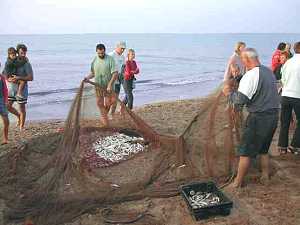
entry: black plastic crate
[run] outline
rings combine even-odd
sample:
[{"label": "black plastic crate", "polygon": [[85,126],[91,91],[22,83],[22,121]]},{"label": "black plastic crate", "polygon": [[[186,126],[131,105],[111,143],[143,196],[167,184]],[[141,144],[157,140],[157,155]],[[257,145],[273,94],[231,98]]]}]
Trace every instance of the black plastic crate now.
[{"label": "black plastic crate", "polygon": [[[216,184],[213,182],[195,182],[189,184],[180,186],[180,191],[182,196],[186,202],[190,211],[192,215],[197,221],[202,219],[206,219],[213,216],[219,216],[217,215],[225,216],[229,215],[233,206],[233,202],[227,197],[225,196],[221,190],[217,188]],[[212,206],[208,206],[196,209],[192,209],[191,203],[189,199],[190,195],[190,191],[192,191],[192,190],[196,192],[207,192],[212,193],[216,195],[220,198],[220,203],[217,204]]]}]

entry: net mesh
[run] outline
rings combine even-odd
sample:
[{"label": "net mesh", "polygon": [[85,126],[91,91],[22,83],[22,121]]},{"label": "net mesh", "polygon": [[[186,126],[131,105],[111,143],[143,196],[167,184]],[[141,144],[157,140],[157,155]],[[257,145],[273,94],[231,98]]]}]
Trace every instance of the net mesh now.
[{"label": "net mesh", "polygon": [[[234,154],[234,146],[239,140],[242,116],[234,112],[230,104],[225,111],[222,106],[227,104],[226,99],[220,90],[204,99],[199,110],[179,135],[159,133],[139,115],[125,107],[121,101],[117,99],[117,115],[110,119],[108,127],[104,127],[100,120],[100,114],[96,102],[96,96],[101,94],[110,95],[105,91],[95,84],[82,82],[72,104],[66,121],[63,135],[53,134],[33,139],[16,147],[14,151],[0,158],[0,180],[1,198],[6,200],[5,223],[22,222],[28,219],[33,220],[34,224],[45,225],[57,225],[67,223],[96,208],[102,208],[128,201],[134,201],[146,198],[165,198],[179,195],[178,186],[193,180],[216,179],[229,176],[233,172]],[[92,147],[97,138],[108,136],[114,133],[137,134],[148,144],[144,151],[134,154],[130,154],[120,161],[107,163],[96,154]],[[31,146],[40,146],[40,149],[35,148]]]}]

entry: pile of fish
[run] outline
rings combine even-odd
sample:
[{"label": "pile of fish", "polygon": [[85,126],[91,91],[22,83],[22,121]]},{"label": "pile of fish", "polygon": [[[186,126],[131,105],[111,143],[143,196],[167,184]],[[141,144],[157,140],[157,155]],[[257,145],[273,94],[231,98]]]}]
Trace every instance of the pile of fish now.
[{"label": "pile of fish", "polygon": [[193,209],[197,209],[210,206],[218,205],[221,201],[221,200],[217,195],[213,193],[203,192],[196,192],[192,190],[189,194],[190,194],[189,200]]},{"label": "pile of fish", "polygon": [[104,137],[99,138],[93,145],[93,148],[97,155],[101,158],[107,161],[114,162],[112,163],[118,162],[124,160],[129,156],[143,151],[145,150],[144,139],[141,137],[134,137],[130,136],[120,133],[113,133],[112,135]]}]

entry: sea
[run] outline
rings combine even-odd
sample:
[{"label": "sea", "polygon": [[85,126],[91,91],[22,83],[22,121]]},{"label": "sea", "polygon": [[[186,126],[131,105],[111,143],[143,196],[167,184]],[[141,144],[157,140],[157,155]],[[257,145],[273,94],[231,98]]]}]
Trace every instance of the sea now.
[{"label": "sea", "polygon": [[[95,55],[95,46],[99,43],[105,43],[108,52],[113,50],[117,42],[126,41],[128,48],[133,48],[136,52],[136,60],[140,68],[141,73],[137,76],[136,88],[134,92],[135,98],[134,102],[135,106],[141,106],[146,104],[172,100],[180,100],[206,96],[221,84],[224,72],[228,58],[232,55],[235,43],[239,41],[245,41],[247,46],[257,48],[262,63],[269,66],[272,54],[279,42],[288,42],[293,43],[300,40],[300,34],[68,34],[64,35],[0,35],[0,61],[2,65],[1,71],[5,63],[7,48],[24,42],[28,47],[28,56],[34,71],[34,81],[29,83],[28,120],[62,119],[66,118],[71,104],[82,79],[89,73],[91,62]],[[121,97],[125,94],[121,91]]]}]

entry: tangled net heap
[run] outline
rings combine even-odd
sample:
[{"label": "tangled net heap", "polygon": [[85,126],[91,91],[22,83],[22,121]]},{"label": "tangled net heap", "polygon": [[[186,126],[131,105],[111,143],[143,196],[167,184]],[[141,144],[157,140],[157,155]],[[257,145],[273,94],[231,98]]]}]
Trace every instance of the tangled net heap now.
[{"label": "tangled net heap", "polygon": [[[234,159],[234,143],[239,140],[239,121],[234,118],[240,118],[232,114],[232,110],[229,106],[225,113],[217,108],[226,101],[220,91],[206,98],[200,110],[188,124],[181,135],[159,134],[139,116],[126,108],[124,114],[120,117],[112,120],[109,128],[102,128],[99,119],[99,112],[96,106],[94,90],[101,91],[100,87],[93,83],[81,83],[77,94],[73,102],[66,122],[63,136],[59,145],[44,159],[46,165],[26,166],[29,156],[25,151],[37,152],[38,150],[30,148],[30,143],[0,159],[3,166],[8,164],[4,162],[10,162],[10,166],[1,168],[0,181],[1,198],[6,200],[7,209],[5,215],[5,222],[22,222],[28,218],[32,218],[34,224],[45,225],[58,225],[70,222],[84,214],[98,208],[104,208],[116,204],[148,198],[165,198],[178,195],[178,186],[187,182],[195,180],[227,176],[231,173]],[[87,148],[83,137],[88,138],[94,132],[104,135],[108,132],[117,132],[124,129],[138,133],[148,143],[147,150],[128,160],[108,168],[99,168],[99,164],[109,166],[109,162],[86,157]],[[31,171],[29,176],[24,176],[25,170],[19,168],[26,168]],[[224,125],[221,129],[215,127],[216,122]],[[123,104],[119,99],[118,108]],[[48,138],[49,143],[52,138]]]}]

